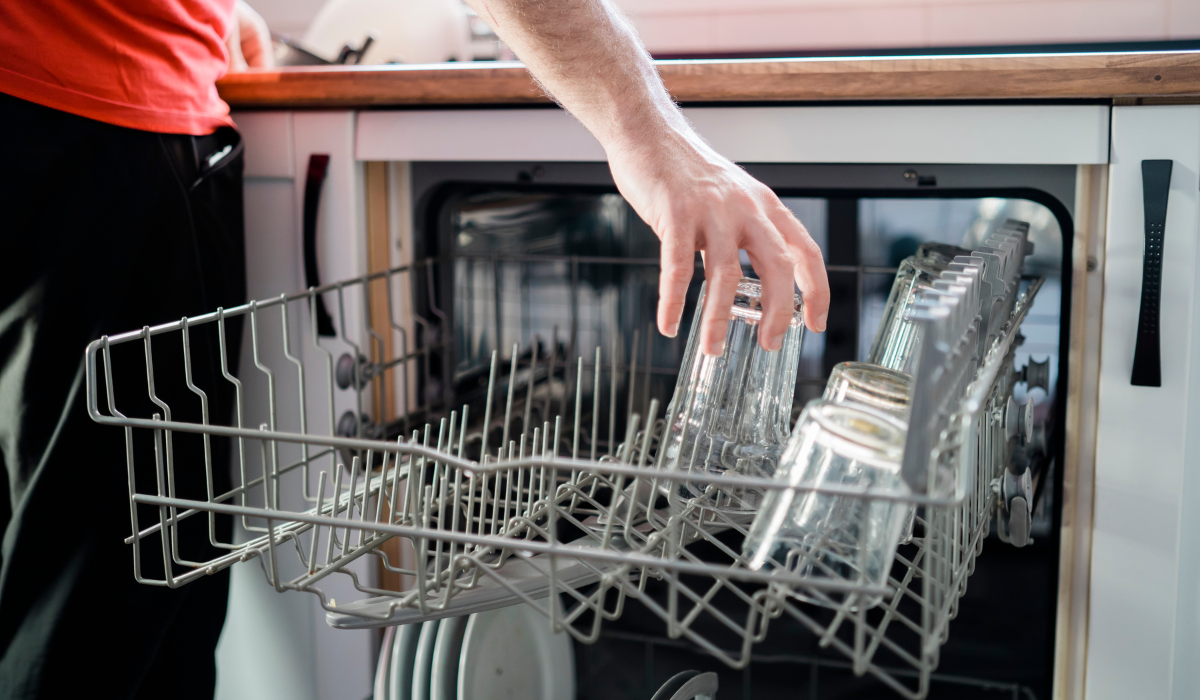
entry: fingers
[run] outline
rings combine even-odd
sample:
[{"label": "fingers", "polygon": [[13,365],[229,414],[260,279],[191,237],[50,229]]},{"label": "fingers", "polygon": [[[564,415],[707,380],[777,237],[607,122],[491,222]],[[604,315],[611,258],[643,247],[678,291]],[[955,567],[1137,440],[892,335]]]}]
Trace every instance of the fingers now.
[{"label": "fingers", "polygon": [[797,219],[784,207],[770,218],[782,234],[794,261],[793,276],[803,295],[804,307],[803,311],[806,327],[815,332],[823,332],[826,327],[830,297],[827,273],[820,248]]},{"label": "fingers", "polygon": [[695,245],[693,236],[689,233],[669,232],[662,236],[660,287],[657,322],[659,330],[664,336],[673,338],[677,335],[686,300],[686,294],[694,273],[694,263]]},{"label": "fingers", "polygon": [[702,353],[712,357],[723,355],[730,312],[741,274],[736,245],[730,242],[707,247],[704,256],[706,282],[706,288],[702,320],[700,342]]},{"label": "fingers", "polygon": [[780,235],[770,223],[763,218],[758,226],[764,230],[756,235],[748,234],[745,239],[747,252],[751,262],[760,279],[762,290],[762,318],[759,328],[759,344],[765,350],[774,352],[781,349],[785,335],[792,321],[794,313],[794,274],[792,257]]}]

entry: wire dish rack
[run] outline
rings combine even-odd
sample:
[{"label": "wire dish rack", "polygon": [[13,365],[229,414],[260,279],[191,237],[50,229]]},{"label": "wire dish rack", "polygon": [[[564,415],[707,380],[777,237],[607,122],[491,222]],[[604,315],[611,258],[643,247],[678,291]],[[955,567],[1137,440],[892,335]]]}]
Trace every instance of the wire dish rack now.
[{"label": "wire dish rack", "polygon": [[[676,406],[650,400],[636,406],[633,386],[619,387],[614,357],[558,357],[554,346],[547,366],[537,348],[513,347],[509,359],[493,353],[486,383],[480,378],[478,400],[440,415],[422,381],[430,381],[429,350],[410,351],[401,290],[413,288],[413,266],[93,341],[86,350],[88,405],[93,420],[125,431],[134,576],[147,585],[177,587],[240,562],[257,560],[274,589],[314,593],[335,628],[380,627],[467,614],[522,602],[534,605],[554,627],[587,644],[634,599],[660,619],[668,637],[694,643],[733,668],[743,668],[775,619],[789,615],[850,660],[856,673],[873,675],[906,698],[923,698],[995,509],[1003,475],[1027,426],[1011,399],[1019,328],[1042,282],[1020,277],[1027,229],[1013,223],[962,262],[967,272],[947,280],[946,291],[910,319],[923,333],[903,468],[910,489],[903,492],[784,485],[771,479],[665,470],[659,466],[659,442]],[[784,564],[753,571],[740,548],[749,526],[712,507],[714,494],[739,489],[817,491],[854,499],[901,501],[917,507],[913,537],[899,549],[887,586],[870,585],[856,576],[804,576]],[[199,332],[215,337],[223,380],[235,394],[233,419],[222,422],[208,412],[209,388],[196,383],[192,345]],[[236,354],[226,330],[241,319],[247,322],[254,389],[230,373],[224,359]],[[186,384],[173,395],[200,407],[198,421],[174,419],[159,376],[167,363],[182,366]],[[399,591],[377,586],[347,565],[366,557],[409,583]],[[213,472],[215,440],[227,440],[233,455],[233,488],[222,492]],[[598,434],[602,412],[615,419],[619,389],[629,396],[623,435],[607,442]],[[312,321],[324,300],[335,302],[338,336],[325,339]],[[361,598],[333,601],[323,583],[333,575],[349,577]],[[125,415],[117,404],[127,391],[145,395],[153,406],[148,416]],[[707,490],[679,507],[660,495],[684,480]],[[180,533],[208,522],[203,557]],[[219,521],[239,518],[243,537],[222,536]],[[552,392],[566,397],[557,415],[545,410]],[[601,381],[605,361],[613,363],[609,387]],[[881,596],[883,603],[871,608],[854,603]]]}]

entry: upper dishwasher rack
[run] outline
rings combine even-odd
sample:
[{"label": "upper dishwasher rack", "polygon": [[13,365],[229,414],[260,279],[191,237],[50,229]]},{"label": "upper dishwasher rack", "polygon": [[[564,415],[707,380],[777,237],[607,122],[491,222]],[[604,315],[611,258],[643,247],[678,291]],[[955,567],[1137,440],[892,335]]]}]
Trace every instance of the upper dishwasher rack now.
[{"label": "upper dishwasher rack", "polygon": [[[607,443],[596,432],[602,410],[615,417],[618,381],[636,382],[636,368],[613,366],[608,387],[602,381],[603,356],[539,359],[540,351],[515,347],[507,360],[493,356],[480,408],[440,409],[424,388],[436,342],[415,343],[418,332],[402,311],[415,269],[406,267],[95,341],[86,348],[88,407],[93,420],[125,429],[134,573],[142,583],[175,587],[242,561],[257,559],[275,589],[312,592],[335,627],[381,626],[458,615],[521,602],[533,603],[555,627],[584,642],[595,641],[604,622],[621,616],[630,597],[663,621],[669,636],[688,640],[733,667],[743,667],[775,618],[789,615],[851,660],[856,673],[870,673],[906,697],[922,698],[995,509],[998,485],[1011,454],[1012,361],[1019,328],[1042,282],[1020,278],[1027,227],[1013,222],[973,255],[980,268],[976,286],[962,293],[972,308],[914,318],[931,340],[922,347],[903,473],[913,493],[784,486],[769,479],[663,471],[655,464],[666,416],[656,400],[637,404],[630,390],[623,433]],[[752,571],[740,551],[747,527],[695,501],[673,512],[654,501],[659,485],[683,480],[767,489],[788,488],[913,503],[920,507],[913,544],[901,548],[887,585],[880,588],[852,578],[807,578],[786,570]],[[244,319],[250,362],[237,379],[222,366],[222,378],[236,389],[236,411],[228,422],[207,414],[207,388],[193,383],[191,343],[198,332],[213,334],[222,359],[232,355],[226,327]],[[203,406],[201,421],[175,421],[155,379],[155,365],[183,363],[187,397]],[[181,435],[199,436],[204,456],[185,468],[206,470],[204,488],[182,493],[180,446]],[[234,487],[215,494],[210,441],[227,437],[234,455]],[[216,555],[197,559],[179,543],[178,530],[195,517],[205,519]],[[403,591],[383,590],[347,566],[366,556],[410,583]],[[320,338],[308,319],[319,295],[332,300],[339,337]],[[884,597],[873,609],[803,606],[790,593],[801,589],[809,599],[855,601],[845,592]],[[346,575],[363,598],[333,602],[321,586],[333,574]],[[148,416],[125,415],[118,409],[121,395],[144,390],[154,407]],[[216,514],[238,517],[249,539],[220,538]],[[140,354],[142,372],[114,377],[114,356]],[[551,407],[552,392],[560,394],[558,414],[531,406]],[[554,363],[570,368],[559,381]]]}]

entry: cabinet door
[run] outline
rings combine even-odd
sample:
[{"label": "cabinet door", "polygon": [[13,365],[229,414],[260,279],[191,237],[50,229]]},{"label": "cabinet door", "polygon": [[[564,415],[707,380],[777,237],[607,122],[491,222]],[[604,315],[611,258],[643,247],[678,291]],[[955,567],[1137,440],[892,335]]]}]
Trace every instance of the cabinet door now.
[{"label": "cabinet door", "polygon": [[[1200,474],[1200,327],[1197,317],[1197,235],[1200,228],[1200,106],[1141,106],[1113,108],[1109,211],[1105,256],[1103,318],[1096,454],[1095,496],[1086,689],[1088,698],[1183,698],[1196,689],[1196,576]],[[1154,301],[1160,311],[1161,387],[1133,386],[1131,381],[1142,301],[1143,271],[1146,244],[1143,189],[1143,160],[1172,160],[1162,253],[1161,291]]]}]

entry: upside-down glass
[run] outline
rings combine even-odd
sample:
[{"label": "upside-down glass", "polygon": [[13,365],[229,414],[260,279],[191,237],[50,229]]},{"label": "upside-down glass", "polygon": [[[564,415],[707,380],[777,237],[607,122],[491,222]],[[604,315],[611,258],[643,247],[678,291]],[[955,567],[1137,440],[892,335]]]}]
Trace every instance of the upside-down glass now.
[{"label": "upside-down glass", "polygon": [[841,362],[833,368],[822,398],[835,403],[849,402],[862,404],[875,408],[906,422],[909,408],[909,398],[912,382],[910,375],[869,363],[855,362]]},{"label": "upside-down glass", "polygon": [[[755,476],[771,476],[788,439],[794,390],[804,328],[802,320],[802,298],[795,294],[792,317],[779,352],[766,352],[759,347],[758,338],[761,317],[761,286],[757,280],[742,278],[730,311],[724,353],[719,357],[708,357],[699,350],[700,326],[706,291],[702,287],[675,392],[667,409],[670,422],[661,466],[668,470],[713,474],[732,473]],[[665,485],[672,508],[679,509],[687,500],[708,494],[705,505],[728,514],[745,513],[747,522],[761,501],[762,493],[754,489],[724,488],[709,490],[708,485],[696,482],[674,481]]]},{"label": "upside-down glass", "polygon": [[906,319],[907,313],[914,305],[920,292],[931,288],[942,272],[948,270],[955,256],[972,254],[969,250],[950,245],[937,243],[923,243],[916,253],[901,262],[888,298],[880,325],[868,355],[867,362],[912,375],[917,339],[917,326]]},{"label": "upside-down glass", "polygon": [[[859,585],[885,586],[896,551],[909,505],[901,501],[815,492],[804,488],[847,487],[904,496],[910,493],[900,474],[906,428],[903,423],[885,413],[854,404],[837,404],[820,398],[807,404],[794,430],[775,475],[776,480],[796,489],[771,490],[766,496],[743,545],[751,569],[759,570],[768,564],[814,580],[823,579]],[[879,604],[882,595],[831,594],[793,589],[792,595],[806,601],[831,607]]]},{"label": "upside-down glass", "polygon": [[[844,362],[834,366],[822,398],[835,403],[858,403],[883,411],[907,424],[912,380],[910,375],[868,363]],[[900,543],[908,543],[912,539],[916,513],[916,505],[908,505]]]}]

